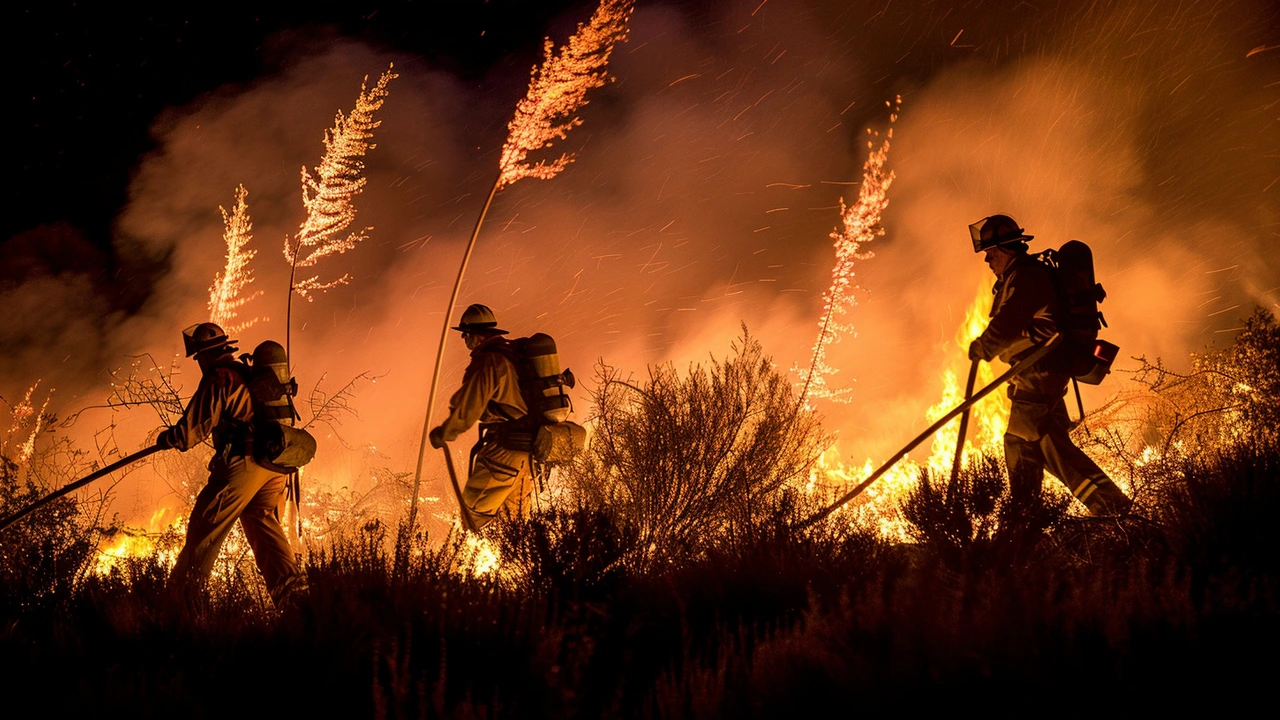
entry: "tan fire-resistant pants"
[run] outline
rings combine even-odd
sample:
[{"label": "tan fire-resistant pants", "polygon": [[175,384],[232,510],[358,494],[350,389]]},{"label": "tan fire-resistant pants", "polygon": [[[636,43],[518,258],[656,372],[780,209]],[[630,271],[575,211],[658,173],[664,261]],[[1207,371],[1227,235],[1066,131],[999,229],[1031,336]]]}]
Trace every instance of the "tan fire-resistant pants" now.
[{"label": "tan fire-resistant pants", "polygon": [[1068,378],[1063,374],[1037,370],[1015,377],[1011,392],[1011,407],[1008,429],[1004,437],[1005,453],[1014,502],[1028,502],[1039,495],[1046,467],[1056,477],[1095,515],[1117,514],[1126,511],[1132,502],[1093,460],[1071,442],[1069,435],[1070,423],[1063,398]]},{"label": "tan fire-resistant pants", "polygon": [[501,513],[519,517],[527,517],[530,509],[528,500],[534,486],[529,452],[511,450],[501,447],[495,442],[487,440],[473,448],[473,456],[468,479],[462,493],[463,502],[471,513],[471,517],[477,529],[484,527]]},{"label": "tan fire-resistant pants", "polygon": [[178,590],[187,591],[203,585],[209,578],[222,545],[235,522],[239,520],[275,605],[279,607],[291,600],[293,594],[305,589],[305,580],[299,569],[280,519],[280,508],[285,498],[287,477],[264,468],[249,458],[233,457],[228,460],[215,458],[211,464],[209,481],[197,497],[188,526],[185,544],[180,552],[171,576],[171,582]]}]

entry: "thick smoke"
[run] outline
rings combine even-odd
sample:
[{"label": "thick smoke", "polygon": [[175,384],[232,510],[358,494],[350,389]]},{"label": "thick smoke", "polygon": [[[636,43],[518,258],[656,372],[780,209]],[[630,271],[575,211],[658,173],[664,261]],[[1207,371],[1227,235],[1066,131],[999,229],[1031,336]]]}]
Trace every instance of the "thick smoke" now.
[{"label": "thick smoke", "polygon": [[[498,195],[470,264],[459,303],[486,302],[514,335],[550,331],[560,343],[562,360],[583,381],[574,400],[583,417],[596,361],[642,376],[648,364],[723,357],[744,323],[782,368],[808,361],[834,256],[828,234],[838,221],[838,199],[856,194],[870,128],[883,133],[894,95],[903,97],[888,164],[897,174],[876,255],[858,269],[859,305],[845,318],[859,330],[830,351],[835,386],[854,384],[851,405],[818,404],[849,458],[884,457],[914,433],[940,390],[940,371],[965,363],[953,336],[988,272],[969,246],[966,225],[994,212],[1010,213],[1036,237],[1033,250],[1081,237],[1095,248],[1111,338],[1128,355],[1162,356],[1178,364],[1192,351],[1226,339],[1255,303],[1277,311],[1276,203],[1274,94],[1278,52],[1249,17],[1274,11],[1243,1],[1203,16],[1150,4],[1023,17],[851,11],[844,2],[797,9],[766,4],[695,15],[664,5],[641,6],[610,66],[616,82],[592,95],[583,123],[563,144],[578,160],[554,181],[525,180]],[[95,298],[93,284],[74,268],[43,270],[4,284],[5,309],[5,397],[38,376],[75,391],[69,412],[106,395],[102,370],[129,364],[126,355],[149,353],[166,365],[181,349],[179,329],[206,318],[207,291],[223,254],[219,211],[243,182],[254,226],[258,298],[242,314],[267,318],[240,334],[242,351],[267,338],[283,339],[287,275],[279,247],[303,218],[298,171],[320,160],[322,131],[354,101],[362,79],[396,65],[355,223],[374,227],[366,243],[317,267],[329,277],[351,272],[352,284],[294,306],[293,351],[298,380],[331,393],[358,376],[353,407],[306,475],[309,482],[350,487],[374,471],[412,472],[446,302],[472,225],[494,175],[507,120],[528,79],[518,62],[466,84],[417,60],[350,42],[315,44],[289,37],[298,55],[287,71],[168,112],[154,124],[160,150],[142,161],[116,232],[122,253],[169,264],[141,312],[120,318]],[[97,422],[115,422],[122,449],[140,447],[159,424],[154,414],[116,413]],[[442,408],[467,363],[456,333],[449,340],[437,405]],[[143,472],[125,514],[144,518],[166,483]],[[444,495],[439,458],[429,456],[427,494]],[[196,386],[195,364],[178,358],[186,393]],[[1088,399],[1098,401],[1120,385],[1113,380]]]}]

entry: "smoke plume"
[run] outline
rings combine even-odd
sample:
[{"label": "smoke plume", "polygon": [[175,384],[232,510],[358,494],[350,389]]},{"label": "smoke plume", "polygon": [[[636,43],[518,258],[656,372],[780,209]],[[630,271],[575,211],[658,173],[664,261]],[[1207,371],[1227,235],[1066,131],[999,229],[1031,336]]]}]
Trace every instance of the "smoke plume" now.
[{"label": "smoke plume", "polygon": [[[548,331],[560,343],[561,361],[588,385],[597,360],[641,375],[652,362],[688,363],[723,356],[744,322],[782,369],[807,359],[834,260],[828,235],[838,223],[839,199],[856,197],[868,134],[888,124],[887,101],[903,97],[888,168],[897,173],[873,257],[860,265],[858,305],[844,320],[858,331],[827,351],[827,360],[854,389],[853,403],[818,407],[852,459],[884,458],[923,426],[924,410],[937,400],[941,371],[966,362],[953,336],[989,271],[971,250],[966,225],[992,213],[1009,213],[1034,236],[1033,251],[1079,237],[1094,248],[1110,339],[1128,356],[1161,356],[1176,364],[1207,344],[1227,342],[1255,303],[1280,312],[1275,93],[1280,66],[1274,7],[1244,1],[1169,9],[1157,2],[1096,3],[1083,10],[874,10],[842,2],[766,3],[692,11],[673,4],[640,5],[609,65],[616,82],[597,91],[570,143],[577,160],[553,183],[514,185],[495,202],[473,257],[459,303],[485,302],[514,336]],[[6,272],[1,279],[4,397],[39,377],[57,388],[63,414],[105,398],[104,371],[146,352],[166,363],[181,351],[180,328],[207,318],[207,290],[225,252],[218,209],[241,183],[250,190],[258,297],[243,312],[264,319],[239,338],[242,351],[282,334],[288,278],[276,248],[303,218],[298,172],[321,156],[323,131],[370,77],[394,63],[400,78],[382,111],[357,222],[374,227],[365,243],[337,259],[352,282],[294,310],[293,364],[302,387],[335,390],[364,372],[378,379],[356,383],[354,407],[308,469],[306,482],[352,487],[375,468],[412,469],[442,307],[506,130],[504,125],[535,57],[499,66],[488,77],[466,83],[416,58],[347,41],[316,43],[293,37],[297,55],[282,73],[219,91],[155,120],[158,151],[141,161],[115,231],[118,255],[166,267],[129,313],[97,296],[97,266],[60,265],[19,237],[5,243]],[[84,425],[115,423],[122,448],[138,447],[158,425],[153,414],[103,411]],[[144,517],[166,484],[142,472],[127,516]],[[468,359],[460,342],[446,350],[443,390],[451,391]],[[1124,383],[1119,373],[1085,399],[1097,403]],[[186,394],[196,387],[195,364],[179,360]],[[75,230],[63,228],[47,236],[74,246]],[[574,398],[579,417],[588,413],[586,386]]]}]

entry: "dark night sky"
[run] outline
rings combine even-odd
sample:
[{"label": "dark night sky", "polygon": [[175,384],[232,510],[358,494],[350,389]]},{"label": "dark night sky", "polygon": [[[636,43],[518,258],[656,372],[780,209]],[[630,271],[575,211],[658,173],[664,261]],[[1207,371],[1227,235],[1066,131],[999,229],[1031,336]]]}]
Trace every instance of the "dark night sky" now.
[{"label": "dark night sky", "polygon": [[10,36],[25,38],[24,48],[9,47],[11,72],[6,103],[19,140],[11,149],[10,167],[20,169],[21,181],[11,200],[0,237],[6,238],[44,223],[64,220],[83,230],[98,247],[108,246],[111,222],[124,202],[129,175],[153,144],[148,127],[165,108],[181,106],[224,85],[242,83],[278,70],[287,53],[279,45],[281,32],[352,38],[380,48],[411,53],[463,77],[479,77],[498,63],[533,64],[545,33],[562,31],[552,23],[577,10],[584,20],[593,4],[563,0],[527,2],[517,0],[422,2],[393,1],[288,4],[228,2],[218,4],[50,2],[5,10]]}]

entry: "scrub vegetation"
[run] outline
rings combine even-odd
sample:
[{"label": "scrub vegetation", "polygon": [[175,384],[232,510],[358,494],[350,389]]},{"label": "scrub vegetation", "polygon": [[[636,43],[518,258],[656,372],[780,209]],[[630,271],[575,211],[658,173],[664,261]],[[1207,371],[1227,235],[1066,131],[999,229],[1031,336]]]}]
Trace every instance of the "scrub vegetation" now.
[{"label": "scrub vegetation", "polygon": [[[930,701],[1008,712],[1029,702],[1150,711],[1208,699],[1223,708],[1260,699],[1273,674],[1264,659],[1280,637],[1277,619],[1280,449],[1275,412],[1280,405],[1280,328],[1260,311],[1232,347],[1196,356],[1191,374],[1175,375],[1156,362],[1143,364],[1144,419],[1116,419],[1087,440],[1128,472],[1137,502],[1134,514],[1116,518],[1081,518],[1049,487],[1034,508],[1013,505],[1002,461],[984,457],[963,470],[955,485],[925,474],[902,505],[914,542],[897,544],[837,513],[816,524],[802,522],[823,506],[794,480],[823,442],[820,420],[795,403],[795,390],[745,333],[727,360],[689,369],[655,368],[644,381],[623,380],[602,366],[593,413],[599,435],[581,462],[561,476],[567,491],[524,522],[499,522],[486,532],[501,556],[501,570],[478,576],[466,571],[474,550],[464,535],[427,536],[379,519],[357,525],[305,559],[311,594],[281,613],[271,607],[250,564],[227,568],[203,603],[174,603],[163,592],[168,570],[159,555],[129,559],[107,575],[89,571],[99,515],[68,500],[29,516],[0,535],[0,650],[9,696],[51,715],[222,717],[232,714],[305,716],[637,718],[786,717],[809,711],[911,711]],[[0,462],[0,511],[7,515],[41,493],[18,483],[17,465]]]}]

